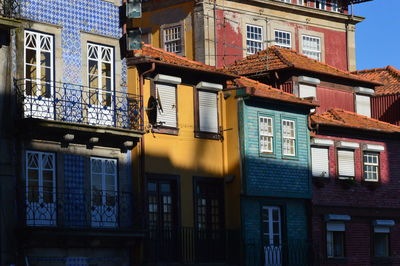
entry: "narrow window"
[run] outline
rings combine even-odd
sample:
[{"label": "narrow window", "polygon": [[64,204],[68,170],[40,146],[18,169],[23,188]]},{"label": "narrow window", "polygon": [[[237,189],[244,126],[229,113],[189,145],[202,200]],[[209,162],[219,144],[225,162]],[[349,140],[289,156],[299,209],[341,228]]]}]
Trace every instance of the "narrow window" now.
[{"label": "narrow window", "polygon": [[297,1],[298,5],[304,5],[304,0],[299,0]]},{"label": "narrow window", "polygon": [[299,84],[299,97],[302,98],[312,97],[316,98],[316,86],[314,85],[303,84]]},{"label": "narrow window", "polygon": [[258,26],[251,25],[247,25],[247,37],[246,41],[247,47],[247,53],[248,55],[256,53],[264,49],[263,46],[263,28]]},{"label": "narrow window", "polygon": [[357,113],[368,117],[371,117],[371,107],[370,96],[362,95],[358,95],[357,93],[356,98],[356,109]]},{"label": "narrow window", "polygon": [[168,52],[177,53],[175,54],[180,54],[183,52],[182,37],[182,29],[181,25],[170,27],[163,29],[164,47],[164,49]]},{"label": "narrow window", "polygon": [[364,181],[378,181],[379,179],[379,154],[377,153],[368,152],[364,152],[363,159]]},{"label": "narrow window", "polygon": [[330,258],[337,258],[344,257],[345,244],[344,240],[345,226],[343,222],[329,222],[331,223],[327,223],[327,233],[326,237],[327,245],[326,243],[327,249],[327,257]]},{"label": "narrow window", "polygon": [[217,133],[219,132],[218,121],[218,96],[217,92],[199,90],[198,93],[199,117],[199,131],[206,132]]},{"label": "narrow window", "polygon": [[263,206],[261,216],[262,214],[262,219],[261,223],[263,234],[264,255],[265,265],[281,265],[282,261],[282,232],[281,215],[281,211],[279,207],[275,206]]},{"label": "narrow window", "polygon": [[316,0],[316,8],[323,10],[326,10],[326,0]]},{"label": "narrow window", "polygon": [[338,0],[331,0],[331,11],[335,12],[339,12]]},{"label": "narrow window", "polygon": [[302,53],[307,56],[311,58],[316,60],[321,61],[321,39],[317,37],[307,36],[309,35],[302,35]]},{"label": "narrow window", "polygon": [[329,149],[324,147],[312,147],[311,149],[312,165],[312,175],[315,177],[329,177]]},{"label": "narrow window", "polygon": [[354,178],[355,176],[355,168],[354,151],[350,150],[339,150],[337,151],[338,157],[338,170],[339,178],[347,179],[350,178]]},{"label": "narrow window", "polygon": [[176,89],[177,89],[175,85],[156,84],[156,98],[159,104],[158,109],[157,120],[157,124],[162,126],[176,128],[177,126],[177,116]]},{"label": "narrow window", "polygon": [[275,30],[275,45],[285,48],[291,48],[291,34],[292,33],[283,31]]},{"label": "narrow window", "polygon": [[259,142],[260,152],[263,153],[273,153],[273,119],[269,117],[265,117],[261,116],[260,118],[259,116]]},{"label": "narrow window", "polygon": [[373,235],[374,243],[374,256],[377,257],[388,257],[390,252],[389,251],[389,233],[383,232],[374,232],[374,237]]},{"label": "narrow window", "polygon": [[284,120],[286,119],[282,120],[283,141],[283,155],[290,156],[295,156],[296,154],[296,134],[295,121],[289,120]]}]

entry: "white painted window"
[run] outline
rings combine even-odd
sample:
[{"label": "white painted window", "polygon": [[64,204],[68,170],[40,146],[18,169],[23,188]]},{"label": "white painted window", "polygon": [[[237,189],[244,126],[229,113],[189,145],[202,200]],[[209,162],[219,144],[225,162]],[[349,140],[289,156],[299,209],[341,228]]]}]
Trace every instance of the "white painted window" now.
[{"label": "white painted window", "polygon": [[356,98],[356,112],[361,115],[368,116],[366,117],[371,117],[371,103],[370,96],[362,95],[358,95],[357,93]]},{"label": "white painted window", "polygon": [[328,222],[327,225],[327,257],[330,258],[337,258],[344,257],[345,241],[344,243],[345,225],[343,222]]},{"label": "white painted window", "polygon": [[311,147],[312,168],[312,175],[315,177],[329,177],[329,149],[326,147]]},{"label": "white painted window", "polygon": [[176,26],[170,27],[163,29],[164,47],[166,51],[178,54],[182,53],[182,28],[181,24]]},{"label": "white painted window", "polygon": [[316,8],[323,10],[326,10],[326,0],[316,0],[315,2]]},{"label": "white painted window", "polygon": [[112,47],[91,43],[87,43],[87,61],[88,67],[87,72],[88,76],[89,96],[88,119],[90,124],[101,125],[105,125],[109,126],[113,124],[114,118],[114,114],[112,110],[113,105],[114,85],[114,48]]},{"label": "white painted window", "polygon": [[157,124],[163,126],[177,128],[177,113],[176,90],[176,86],[172,85],[160,84],[156,84],[156,97],[159,104],[158,112],[157,117]]},{"label": "white painted window", "polygon": [[283,119],[282,122],[283,142],[283,155],[291,156],[295,156],[296,154],[296,129],[295,122],[296,121]]},{"label": "white painted window", "polygon": [[26,151],[25,163],[26,179],[26,224],[32,226],[55,226],[57,220],[56,197],[56,183],[55,154],[53,153],[33,151]]},{"label": "white painted window", "polygon": [[91,219],[93,227],[116,227],[118,220],[118,199],[119,199],[117,183],[117,160],[105,158],[91,157],[90,163],[91,185],[91,210],[92,212]]},{"label": "white painted window", "polygon": [[304,5],[304,0],[297,0],[297,4],[300,5]]},{"label": "white painted window", "polygon": [[337,151],[338,157],[338,170],[339,178],[354,178],[355,176],[355,166],[354,151],[350,150],[339,150]]},{"label": "white painted window", "polygon": [[260,152],[263,153],[272,153],[273,151],[273,119],[269,117],[261,116],[259,118],[259,142]]},{"label": "white painted window", "polygon": [[263,28],[258,26],[250,25],[246,25],[247,29],[247,37],[246,42],[247,50],[247,54],[253,54],[258,52],[264,49],[263,40]]},{"label": "white painted window", "polygon": [[311,85],[305,84],[300,83],[299,86],[299,97],[303,98],[312,97],[316,98],[316,87],[315,85]]},{"label": "white painted window", "polygon": [[275,39],[275,45],[285,48],[291,48],[291,33],[289,32],[277,30],[274,31]]},{"label": "white painted window", "polygon": [[218,96],[216,92],[214,92],[199,90],[198,93],[199,115],[199,127],[200,131],[206,132],[219,133],[218,122]]},{"label": "white painted window", "polygon": [[321,61],[321,40],[320,38],[306,35],[302,35],[302,53],[307,56],[311,58],[316,60]]},{"label": "white painted window", "polygon": [[331,5],[331,11],[335,12],[339,12],[339,9],[338,0],[332,0],[330,1]]},{"label": "white painted window", "polygon": [[378,181],[379,179],[379,155],[378,153],[368,152],[364,152],[363,159],[363,165],[364,179],[367,181]]}]

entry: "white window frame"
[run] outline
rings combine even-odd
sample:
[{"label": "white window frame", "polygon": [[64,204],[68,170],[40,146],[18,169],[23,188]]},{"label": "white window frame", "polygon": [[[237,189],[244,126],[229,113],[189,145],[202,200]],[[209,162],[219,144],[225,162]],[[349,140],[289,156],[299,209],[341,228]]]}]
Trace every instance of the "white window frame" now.
[{"label": "white window frame", "polygon": [[[337,163],[338,173],[339,179],[351,179],[355,178],[356,173],[355,164],[355,152],[354,150],[342,149],[337,149],[337,156],[338,160]],[[353,170],[352,168],[353,175],[341,175],[341,167],[340,163],[341,161],[340,154],[343,153],[348,153],[351,152],[353,156],[352,162],[353,164]]]},{"label": "white window frame", "polygon": [[[279,30],[274,30],[275,45],[283,48],[287,48],[291,49],[292,45],[292,43],[291,32]],[[289,38],[284,37],[286,34],[288,37]],[[279,42],[279,40],[282,40],[283,42]],[[288,44],[286,43],[285,42],[288,42]],[[278,37],[277,35],[278,33]]]},{"label": "white window frame", "polygon": [[307,56],[318,61],[322,61],[322,46],[321,38],[304,34],[302,36],[302,54]]},{"label": "white window frame", "polygon": [[[260,153],[273,153],[274,151],[274,121],[272,117],[264,116],[259,116],[258,122],[259,128],[259,147]],[[269,146],[272,148],[268,149],[268,147]],[[270,126],[267,124],[270,123]]]},{"label": "white window frame", "polygon": [[[269,228],[268,232],[268,239],[266,239],[266,237],[267,233],[263,232],[263,241],[267,242],[268,246],[277,246],[275,245],[274,244],[274,238],[273,240],[274,235],[278,235],[279,237],[279,247],[282,243],[282,218],[281,211],[280,207],[276,206],[262,206],[262,211],[268,212],[268,220],[262,220],[262,223],[267,223]],[[272,224],[277,222],[279,225],[279,231],[275,232]],[[274,210],[278,212],[278,220],[274,220],[273,218],[273,214]]]},{"label": "white window frame", "polygon": [[[321,177],[328,178],[330,177],[329,159],[329,147],[313,146],[311,148],[311,152],[312,170],[312,175],[315,177]],[[327,159],[325,167],[324,165],[325,171],[318,171],[321,169],[315,169],[314,160],[313,160],[315,152],[312,151],[316,151],[317,149],[326,151],[327,155]]]},{"label": "white window frame", "polygon": [[[218,93],[214,91],[203,90],[199,90],[197,91],[198,95],[198,116],[199,130],[202,132],[215,133],[215,134],[219,133],[219,129],[218,108]],[[212,104],[211,106],[212,102],[207,102],[211,105],[205,106],[201,105],[202,99],[201,101],[201,97],[212,97],[212,100],[215,100],[215,110],[213,110]],[[209,123],[211,119],[214,119],[215,123],[214,125],[210,125]],[[201,113],[205,113],[205,117],[202,117]],[[202,112],[203,107],[204,108],[206,112]],[[216,116],[214,117],[208,117],[210,116]]]},{"label": "white window frame", "polygon": [[297,4],[300,5],[304,6],[302,5],[304,5],[304,0],[297,0]]},{"label": "white window frame", "polygon": [[[380,177],[380,154],[376,152],[372,152],[364,151],[363,156],[363,179],[366,181],[374,182],[378,182]],[[366,157],[373,157],[376,159],[376,163],[372,162],[366,162]],[[366,170],[366,168],[370,168],[370,170]],[[372,175],[372,178],[368,177]]]},{"label": "white window frame", "polygon": [[[296,156],[296,121],[294,120],[286,119],[282,119],[282,141],[283,155],[286,156]],[[293,153],[287,152],[292,149],[291,148],[293,149]],[[290,124],[293,126],[288,129],[288,128]],[[293,136],[289,133],[293,131]],[[290,145],[289,147],[286,145]]]},{"label": "white window frame", "polygon": [[180,24],[176,25],[169,25],[163,28],[162,27],[163,42],[163,46],[165,51],[181,55],[183,54],[183,35],[184,31],[183,30],[183,26]]},{"label": "white window frame", "polygon": [[315,3],[316,8],[322,10],[326,10],[327,4],[327,0],[316,0]]},{"label": "white window frame", "polygon": [[[250,24],[246,24],[246,47],[247,55],[255,54],[256,53],[263,50],[264,48],[264,32],[263,27],[255,25]],[[259,36],[259,39],[254,37]],[[253,35],[255,36],[250,36]]]},{"label": "white window frame", "polygon": [[[27,150],[25,154],[26,200],[26,219],[27,225],[34,226],[56,226],[57,220],[57,214],[56,197],[57,193],[56,188],[56,166],[55,153]],[[33,191],[33,193],[37,193],[37,201],[30,201],[30,187],[29,183],[33,180],[29,176],[30,169],[31,170],[37,171],[37,191]],[[52,194],[45,196],[46,192],[44,188],[45,183],[50,181],[44,179],[44,171],[48,171],[52,172],[52,188],[51,186]],[[35,156],[37,157],[36,167],[32,165],[33,161],[32,161]],[[46,202],[46,199],[49,195],[52,198],[51,202]],[[46,163],[50,163],[53,167],[49,168],[45,167]]]},{"label": "white window frame", "polygon": [[332,0],[330,1],[331,7],[331,11],[334,12],[339,12],[339,9],[338,0]]}]

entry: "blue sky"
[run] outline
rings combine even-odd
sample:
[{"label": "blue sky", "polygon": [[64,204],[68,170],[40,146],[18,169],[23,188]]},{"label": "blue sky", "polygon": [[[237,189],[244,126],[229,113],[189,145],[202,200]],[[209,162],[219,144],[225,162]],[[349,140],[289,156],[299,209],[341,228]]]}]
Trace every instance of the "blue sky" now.
[{"label": "blue sky", "polygon": [[356,25],[356,52],[357,70],[384,67],[390,65],[400,69],[400,0],[372,0],[374,1],[354,5],[354,14],[367,18],[362,22]]}]

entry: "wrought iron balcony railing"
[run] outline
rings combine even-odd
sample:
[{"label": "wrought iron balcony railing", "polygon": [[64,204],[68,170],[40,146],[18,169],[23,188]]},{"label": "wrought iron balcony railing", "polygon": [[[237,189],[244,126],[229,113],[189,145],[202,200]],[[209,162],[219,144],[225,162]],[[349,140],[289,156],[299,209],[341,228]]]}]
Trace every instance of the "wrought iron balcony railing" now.
[{"label": "wrought iron balcony railing", "polygon": [[97,229],[120,230],[139,229],[142,225],[140,212],[135,203],[131,193],[111,191],[84,191],[81,189],[70,189],[63,192],[55,192],[53,188],[47,187],[32,189],[25,193],[24,206],[25,226],[32,227],[53,227],[67,229],[90,229],[88,228]]},{"label": "wrought iron balcony railing", "polygon": [[0,16],[12,18],[18,18],[20,15],[20,0],[0,0]]},{"label": "wrought iron balcony railing", "polygon": [[53,82],[48,82],[40,80],[35,81],[26,79],[15,81],[18,99],[24,118],[34,118],[100,126],[120,128],[141,131],[143,130],[142,113],[142,100],[141,96],[119,91],[94,88],[67,83]]}]

